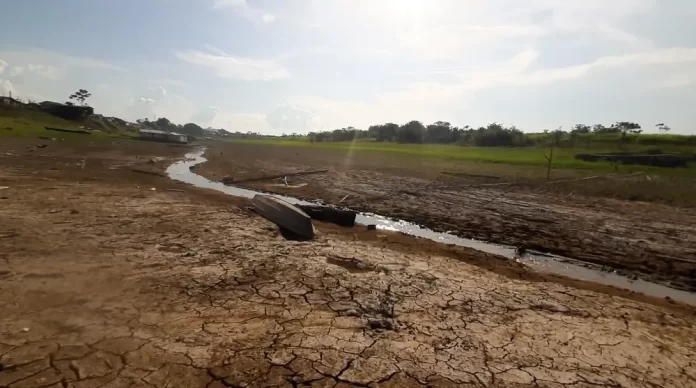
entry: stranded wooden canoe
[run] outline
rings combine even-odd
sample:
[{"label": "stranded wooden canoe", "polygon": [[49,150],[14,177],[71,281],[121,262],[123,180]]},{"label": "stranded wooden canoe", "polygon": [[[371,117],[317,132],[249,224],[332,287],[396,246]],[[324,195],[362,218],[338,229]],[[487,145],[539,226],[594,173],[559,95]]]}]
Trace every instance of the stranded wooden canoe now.
[{"label": "stranded wooden canoe", "polygon": [[256,213],[269,220],[281,227],[303,238],[312,239],[314,236],[314,229],[310,217],[300,209],[289,203],[280,199],[266,195],[255,195],[251,201]]}]

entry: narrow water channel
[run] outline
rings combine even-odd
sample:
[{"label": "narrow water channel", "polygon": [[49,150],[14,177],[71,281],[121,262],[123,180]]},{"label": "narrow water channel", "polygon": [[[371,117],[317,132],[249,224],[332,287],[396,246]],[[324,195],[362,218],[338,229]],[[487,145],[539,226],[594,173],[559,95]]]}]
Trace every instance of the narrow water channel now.
[{"label": "narrow water channel", "polygon": [[[441,243],[467,247],[484,252],[503,256],[512,260],[518,260],[535,270],[541,272],[561,275],[576,279],[613,286],[657,297],[669,297],[675,300],[690,304],[696,305],[696,294],[670,288],[666,286],[641,280],[633,280],[610,271],[608,272],[592,269],[578,264],[576,260],[562,257],[538,253],[528,253],[521,257],[516,257],[514,247],[499,245],[476,240],[461,238],[451,234],[436,232],[402,220],[394,220],[380,215],[361,213],[356,216],[356,223],[364,225],[374,224],[379,229],[400,232],[417,237],[425,238]],[[170,165],[166,171],[169,178],[199,187],[220,191],[233,196],[251,198],[258,194],[266,194],[253,190],[225,185],[220,182],[214,182],[193,172],[189,169],[208,160],[203,155],[206,150],[200,149],[186,155],[185,159]],[[312,204],[312,203],[291,197],[272,194],[274,196],[293,204]]]}]

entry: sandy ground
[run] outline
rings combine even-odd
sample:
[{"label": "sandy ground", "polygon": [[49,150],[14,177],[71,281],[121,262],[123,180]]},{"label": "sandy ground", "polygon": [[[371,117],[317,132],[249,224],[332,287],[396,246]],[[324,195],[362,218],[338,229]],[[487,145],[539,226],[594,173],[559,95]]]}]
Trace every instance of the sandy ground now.
[{"label": "sandy ground", "polygon": [[500,258],[465,249],[446,247],[401,236],[318,225],[319,238],[310,242],[286,241],[273,225],[245,209],[248,202],[175,183],[163,177],[130,170],[160,172],[169,160],[147,162],[151,157],[175,158],[184,150],[160,145],[62,146],[53,142],[41,150],[25,140],[0,144],[0,187],[0,227],[0,387],[241,387],[292,386],[333,387],[363,386],[378,387],[460,386],[481,387],[696,387],[696,316],[691,308],[582,284],[574,286],[524,273],[524,269]]},{"label": "sandy ground", "polygon": [[[216,181],[227,175],[240,180],[281,173],[329,168],[330,172],[290,179],[291,185],[304,187],[287,188],[276,180],[240,184],[258,189],[312,199],[318,198],[336,204],[348,195],[342,204],[357,210],[371,212],[417,223],[439,231],[450,231],[460,236],[543,251],[606,266],[620,273],[696,292],[696,209],[678,208],[660,204],[581,196],[566,187],[555,191],[556,186],[521,186],[498,185],[503,181],[469,174],[476,171],[476,164],[369,153],[347,153],[343,151],[255,145],[224,144],[216,143],[205,153],[209,161],[195,171]],[[510,167],[486,165],[486,171],[493,169],[499,174],[511,174]],[[443,171],[456,173],[467,172],[461,176],[443,175]],[[595,185],[603,182],[595,180],[580,184]],[[563,170],[553,173],[563,179]],[[515,170],[524,173],[524,166]]]}]

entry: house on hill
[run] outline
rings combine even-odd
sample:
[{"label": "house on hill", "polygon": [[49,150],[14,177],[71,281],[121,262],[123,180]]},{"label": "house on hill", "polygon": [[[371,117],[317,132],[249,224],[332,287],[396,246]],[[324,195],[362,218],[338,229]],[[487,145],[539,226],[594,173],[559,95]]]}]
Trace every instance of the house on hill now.
[{"label": "house on hill", "polygon": [[19,107],[25,104],[11,97],[4,96],[0,96],[0,106],[6,106]]},{"label": "house on hill", "polygon": [[51,101],[45,101],[39,104],[40,109],[49,114],[68,120],[82,120],[94,114],[94,108],[87,106],[82,106],[68,105]]},{"label": "house on hill", "polygon": [[143,140],[173,143],[186,144],[190,141],[188,135],[176,133],[177,132],[167,132],[158,130],[150,129],[139,129],[139,139]]}]

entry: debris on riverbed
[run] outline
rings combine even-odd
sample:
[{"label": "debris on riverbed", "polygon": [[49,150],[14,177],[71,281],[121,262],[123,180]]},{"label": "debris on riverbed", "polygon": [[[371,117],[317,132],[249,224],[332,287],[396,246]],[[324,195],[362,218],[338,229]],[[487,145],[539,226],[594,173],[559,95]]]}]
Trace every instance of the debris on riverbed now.
[{"label": "debris on riverbed", "polygon": [[301,188],[307,186],[307,183],[302,183],[295,185],[291,185],[284,183],[280,183],[282,184],[269,184],[265,186],[270,187],[281,187],[294,189],[295,188]]},{"label": "debris on riverbed", "polygon": [[[637,282],[628,279],[622,274],[609,274],[601,270],[586,268],[574,261],[558,256],[540,253],[546,248],[532,240],[524,243],[529,250],[524,256],[524,265],[528,266],[534,270],[545,273],[556,274],[585,281],[595,282],[646,294],[652,296],[663,297],[670,294],[682,302],[695,304],[692,294],[649,282]],[[445,244],[468,247],[488,253],[512,259],[515,255],[515,247],[492,244],[481,241],[459,237],[449,233],[440,233],[403,220],[396,220],[368,213],[362,213],[356,216],[356,221],[367,226],[367,230],[383,229],[400,232],[414,236],[424,238]],[[207,160],[201,156],[202,150],[190,155],[186,161],[176,163],[167,170],[167,174],[174,180],[224,192],[231,195],[252,198],[258,193],[253,190],[224,185],[220,182],[213,182],[190,172],[193,166]],[[288,202],[301,201],[285,196]],[[354,233],[352,241],[361,241]],[[503,204],[513,203],[507,200],[499,202]],[[487,203],[491,201],[490,197],[486,199]],[[281,234],[285,235],[281,226]],[[448,206],[448,211],[454,210]],[[545,218],[538,221],[545,222]]]},{"label": "debris on riverbed", "polygon": [[356,211],[339,209],[330,206],[310,205],[298,205],[299,208],[312,218],[320,221],[333,223],[340,226],[351,227],[355,225]]},{"label": "debris on riverbed", "polygon": [[278,179],[296,176],[301,176],[315,174],[325,173],[329,171],[328,169],[324,169],[320,170],[315,170],[292,173],[281,174],[265,176],[254,178],[236,180],[231,176],[227,176],[222,179],[222,183],[227,185],[234,184],[254,182],[258,181]]},{"label": "debris on riverbed", "polygon": [[265,195],[255,195],[251,201],[256,213],[278,225],[278,226],[295,234],[300,237],[310,239],[314,238],[314,228],[312,224],[310,216],[300,209],[291,204],[280,199]]},{"label": "debris on riverbed", "polygon": [[682,167],[687,168],[689,162],[696,159],[696,156],[691,154],[663,153],[659,150],[654,153],[635,154],[631,153],[586,154],[579,154],[575,155],[575,159],[591,162],[615,162],[627,165],[646,165],[670,168]]},{"label": "debris on riverbed", "polygon": [[91,134],[91,132],[83,129],[84,130],[77,130],[60,128],[50,127],[45,127],[46,130],[54,131],[71,133],[84,134]]}]

